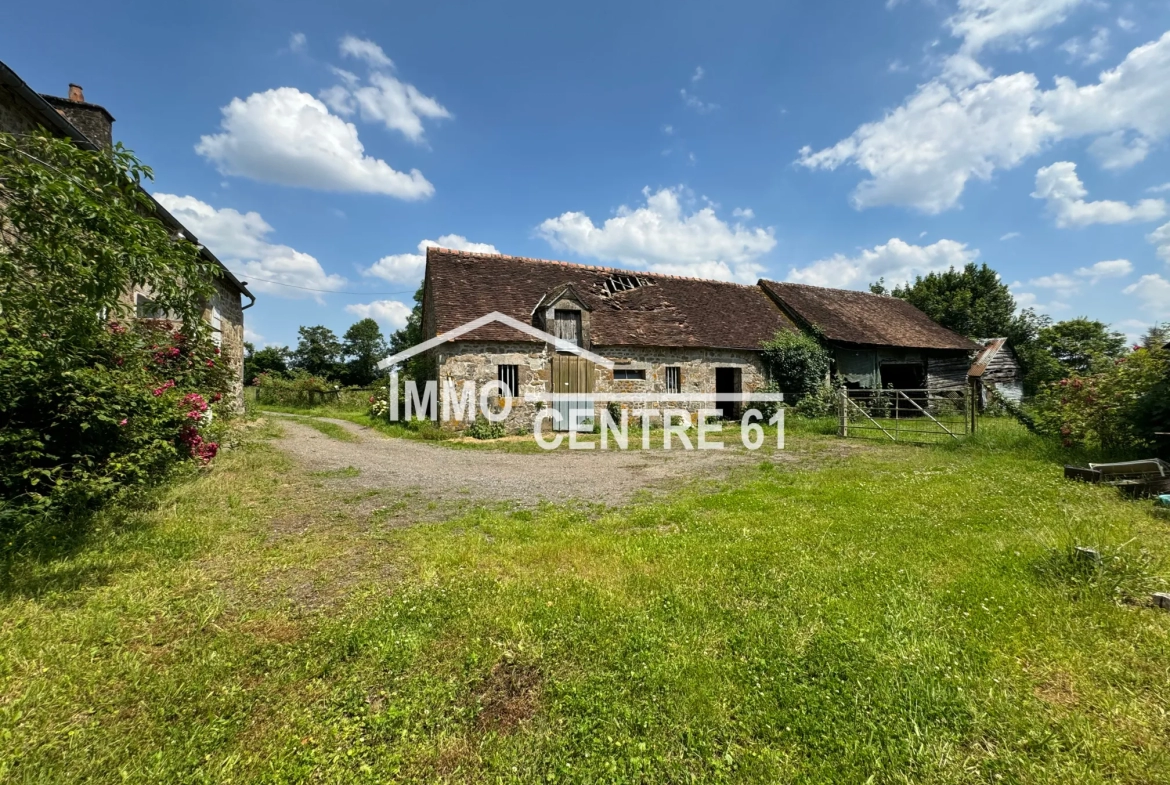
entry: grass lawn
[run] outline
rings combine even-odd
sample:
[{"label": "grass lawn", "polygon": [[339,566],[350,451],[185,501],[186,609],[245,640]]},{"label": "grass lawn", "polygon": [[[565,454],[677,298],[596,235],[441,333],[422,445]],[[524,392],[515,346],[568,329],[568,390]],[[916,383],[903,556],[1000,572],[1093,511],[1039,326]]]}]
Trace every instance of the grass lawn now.
[{"label": "grass lawn", "polygon": [[[1167,574],[1170,521],[1155,517],[1149,503],[1124,501],[1108,489],[1067,483],[1048,451],[1010,424],[998,423],[963,445],[924,447],[872,444],[847,456],[823,447],[834,437],[797,431],[788,442],[816,459],[789,466],[760,461],[717,486],[704,483],[610,512],[551,506],[516,513],[476,507],[447,522],[389,529],[339,479],[308,474],[286,459],[270,441],[279,424],[256,429],[243,448],[223,453],[212,470],[167,490],[154,508],[104,518],[85,543],[13,565],[0,600],[0,782],[330,782],[447,781],[976,783],[980,782],[1170,782],[1170,615],[1145,603]],[[1075,557],[1077,544],[1099,548],[1100,564]]]}]

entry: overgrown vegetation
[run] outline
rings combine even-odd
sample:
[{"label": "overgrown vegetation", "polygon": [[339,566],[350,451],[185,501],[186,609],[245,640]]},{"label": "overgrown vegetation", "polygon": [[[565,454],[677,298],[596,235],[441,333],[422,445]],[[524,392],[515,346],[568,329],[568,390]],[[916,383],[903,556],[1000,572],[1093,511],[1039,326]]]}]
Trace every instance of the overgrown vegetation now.
[{"label": "overgrown vegetation", "polygon": [[[121,146],[102,152],[80,150],[70,142],[39,133],[20,137],[0,133],[0,383],[0,533],[9,551],[37,533],[50,537],[71,516],[82,516],[113,497],[139,492],[165,477],[173,466],[185,460],[209,461],[219,447],[208,427],[209,409],[227,390],[228,369],[210,339],[201,315],[219,270],[190,243],[174,237],[154,215],[154,205],[140,185],[152,172]],[[130,307],[123,297],[130,288],[151,291],[153,309],[168,318],[126,325]]]}]

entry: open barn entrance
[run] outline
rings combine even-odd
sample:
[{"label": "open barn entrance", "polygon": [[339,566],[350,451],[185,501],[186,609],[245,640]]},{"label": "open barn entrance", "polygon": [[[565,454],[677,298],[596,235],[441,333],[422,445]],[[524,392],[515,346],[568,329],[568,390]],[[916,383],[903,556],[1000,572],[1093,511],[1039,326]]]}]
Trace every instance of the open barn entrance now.
[{"label": "open barn entrance", "polygon": [[741,369],[729,367],[716,367],[715,372],[715,390],[717,398],[716,407],[722,410],[723,419],[739,419],[740,415],[741,389]]},{"label": "open barn entrance", "polygon": [[920,363],[881,363],[880,372],[881,387],[885,389],[918,390],[926,387],[926,374],[924,365]]}]

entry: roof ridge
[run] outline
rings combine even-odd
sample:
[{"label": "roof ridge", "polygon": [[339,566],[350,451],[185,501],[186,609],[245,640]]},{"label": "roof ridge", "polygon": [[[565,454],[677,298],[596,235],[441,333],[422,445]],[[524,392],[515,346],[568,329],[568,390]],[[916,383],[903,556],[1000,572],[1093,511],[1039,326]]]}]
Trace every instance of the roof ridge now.
[{"label": "roof ridge", "polygon": [[761,283],[775,285],[799,287],[824,291],[842,292],[847,293],[894,299],[905,302],[904,300],[888,293],[877,293],[870,291],[866,291],[855,289],[849,289],[794,282],[788,282],[774,281],[770,279],[760,279]]},{"label": "roof ridge", "polygon": [[745,284],[736,282],[690,276],[682,276],[670,274],[586,264],[557,260],[553,260],[496,253],[475,252],[444,248],[439,246],[429,246],[427,250],[468,257],[478,257],[501,258],[515,261],[555,265],[604,272],[646,276],[674,280],[692,281],[757,289],[759,284]]}]

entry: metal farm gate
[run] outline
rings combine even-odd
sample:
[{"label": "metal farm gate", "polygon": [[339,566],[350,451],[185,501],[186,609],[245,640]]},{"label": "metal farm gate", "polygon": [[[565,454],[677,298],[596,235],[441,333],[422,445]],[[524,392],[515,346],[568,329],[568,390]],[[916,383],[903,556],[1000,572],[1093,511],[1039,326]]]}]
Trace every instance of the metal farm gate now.
[{"label": "metal farm gate", "polygon": [[924,444],[944,442],[975,432],[976,422],[974,400],[969,387],[923,389],[839,389],[838,396],[839,436]]}]

